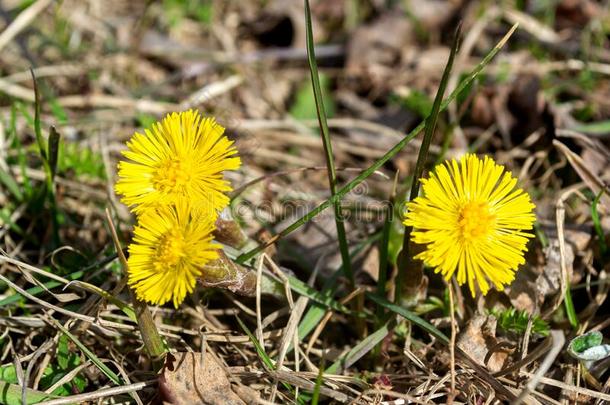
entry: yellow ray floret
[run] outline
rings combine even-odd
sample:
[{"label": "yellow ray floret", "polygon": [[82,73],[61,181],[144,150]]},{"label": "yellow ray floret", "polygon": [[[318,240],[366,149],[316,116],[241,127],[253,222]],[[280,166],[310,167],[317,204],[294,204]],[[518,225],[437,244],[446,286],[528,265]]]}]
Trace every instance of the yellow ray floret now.
[{"label": "yellow ray floret", "polygon": [[191,293],[196,283],[196,278],[202,275],[204,265],[217,257],[220,246],[212,242],[212,233],[214,229],[215,214],[203,209],[193,209],[186,200],[180,198],[175,205],[161,206],[144,211],[139,217],[134,232],[134,239],[129,248],[128,266],[129,270],[128,284],[133,288],[138,298],[153,304],[161,305],[171,300],[176,308],[183,301],[187,293]]},{"label": "yellow ray floret", "polygon": [[457,281],[461,285],[467,282],[474,298],[477,285],[484,296],[490,288],[490,283],[500,290],[513,281],[518,266],[524,263],[524,256],[528,239],[534,236],[525,230],[531,230],[535,221],[534,206],[528,194],[516,187],[517,179],[487,156],[482,160],[472,154],[467,154],[458,161],[452,160],[436,166],[428,179],[421,179],[423,194],[408,204],[404,224],[413,227],[412,240],[416,243],[426,245],[425,251],[416,256],[449,280],[457,269]]},{"label": "yellow ray floret", "polygon": [[146,129],[144,134],[136,133],[127,144],[128,149],[122,154],[131,161],[121,161],[118,166],[118,180],[115,187],[116,193],[122,196],[122,202],[131,207],[137,213],[144,211],[147,207],[170,204],[178,198],[183,197],[190,199],[193,204],[199,204],[216,211],[221,210],[228,205],[229,201],[226,193],[232,190],[228,181],[223,178],[224,170],[237,170],[241,163],[232,141],[223,135],[225,129],[212,118],[202,118],[197,111],[190,110],[185,112],[168,114],[162,121],[154,124],[150,130]]}]

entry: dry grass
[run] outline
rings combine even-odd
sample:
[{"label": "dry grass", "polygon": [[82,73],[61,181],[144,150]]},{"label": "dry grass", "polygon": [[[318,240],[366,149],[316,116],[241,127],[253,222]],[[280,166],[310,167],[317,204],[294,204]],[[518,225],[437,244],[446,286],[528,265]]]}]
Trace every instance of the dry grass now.
[{"label": "dry grass", "polygon": [[[236,397],[246,403],[308,403],[318,390],[321,403],[503,403],[603,403],[610,400],[608,362],[601,361],[588,371],[566,353],[566,344],[576,336],[596,329],[608,335],[608,252],[604,251],[609,232],[610,133],[608,11],[603,3],[583,0],[553,2],[553,7],[527,1],[525,10],[507,1],[500,8],[481,1],[413,1],[390,8],[377,1],[312,2],[317,57],[328,105],[334,112],[328,120],[340,186],[381,157],[423,119],[429,110],[446,62],[454,26],[462,19],[462,40],[447,91],[451,91],[516,22],[521,27],[473,85],[441,114],[428,164],[469,151],[490,155],[512,171],[537,204],[537,236],[512,287],[476,299],[429,271],[411,310],[450,338],[448,344],[433,333],[378,306],[368,297],[377,287],[384,221],[396,178],[396,214],[407,194],[421,141],[418,137],[342,200],[356,289],[339,272],[341,264],[333,212],[329,209],[267,249],[248,266],[259,275],[256,297],[241,297],[223,289],[199,288],[178,310],[168,307],[150,308],[160,332],[173,353],[193,351],[214,360]],[[145,352],[104,213],[109,208],[124,244],[129,240],[133,219],[114,194],[115,167],[126,138],[166,113],[192,107],[217,117],[237,144],[244,163],[239,172],[228,175],[236,190],[231,209],[249,238],[248,248],[265,241],[329,198],[325,157],[310,89],[303,10],[301,1],[249,2],[201,1],[190,7],[174,0],[160,2],[0,0],[0,348],[0,399],[19,404],[23,395],[52,403],[159,403],[161,396],[154,361]],[[46,180],[35,138],[31,65],[42,96],[42,127],[44,136],[54,124],[66,145],[55,181],[55,206],[40,196]],[[387,290],[393,292],[401,227],[398,217],[391,224]],[[508,328],[492,316],[512,308],[527,313],[517,327]],[[270,296],[262,284],[270,274],[284,286]],[[569,286],[577,322],[572,325],[565,296]],[[547,338],[538,333],[537,317],[552,329]],[[320,304],[322,290],[331,296],[334,307]],[[599,194],[597,224],[590,208]],[[229,257],[244,253],[226,248]]]}]

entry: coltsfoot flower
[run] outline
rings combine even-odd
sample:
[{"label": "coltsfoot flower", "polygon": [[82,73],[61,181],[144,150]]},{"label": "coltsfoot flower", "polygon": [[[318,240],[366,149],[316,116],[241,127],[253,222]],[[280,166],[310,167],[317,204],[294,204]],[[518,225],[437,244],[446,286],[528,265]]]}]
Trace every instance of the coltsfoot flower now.
[{"label": "coltsfoot flower", "polygon": [[185,199],[178,199],[174,205],[161,206],[144,211],[139,217],[135,228],[133,241],[129,246],[128,269],[129,267],[128,283],[134,290],[138,298],[153,304],[161,305],[171,300],[176,308],[181,304],[187,294],[193,291],[197,278],[203,274],[203,267],[210,261],[218,258],[219,245],[212,242],[212,233],[216,216],[207,210],[195,209]]},{"label": "coltsfoot flower", "polygon": [[190,110],[185,112],[168,114],[162,121],[154,124],[150,130],[145,130],[144,134],[135,133],[131,140],[127,142],[128,149],[122,154],[131,161],[120,161],[118,167],[118,180],[115,187],[116,193],[122,196],[121,200],[139,214],[149,207],[172,204],[177,198],[188,198],[193,205],[204,205],[208,210],[219,211],[228,206],[229,198],[226,194],[232,190],[228,181],[223,178],[223,172],[227,170],[235,170],[240,167],[241,161],[232,142],[224,134],[224,128],[215,122],[214,118],[202,118],[197,111]]},{"label": "coltsfoot flower", "polygon": [[532,230],[535,217],[533,211],[535,207],[528,194],[516,186],[517,180],[507,171],[487,156],[482,160],[471,153],[462,157],[459,161],[453,160],[437,165],[428,179],[421,179],[423,194],[408,204],[404,224],[413,227],[412,242],[425,245],[425,250],[416,256],[449,280],[456,271],[459,286],[467,282],[474,298],[477,285],[484,296],[490,288],[490,283],[500,290],[513,281],[518,266],[524,263],[524,254],[528,240],[534,236],[525,230]]}]

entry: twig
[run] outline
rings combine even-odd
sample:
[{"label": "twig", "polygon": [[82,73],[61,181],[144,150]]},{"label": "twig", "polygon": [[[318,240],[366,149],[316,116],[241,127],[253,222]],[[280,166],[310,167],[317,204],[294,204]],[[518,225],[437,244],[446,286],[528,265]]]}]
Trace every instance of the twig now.
[{"label": "twig", "polygon": [[244,80],[242,76],[237,75],[233,75],[223,80],[206,85],[191,95],[179,105],[181,109],[187,109],[203,103],[207,103],[208,101],[225,93],[240,85]]},{"label": "twig", "polygon": [[545,373],[549,370],[553,362],[560,352],[565,342],[565,338],[563,332],[559,330],[552,330],[551,333],[553,344],[551,349],[548,353],[538,369],[514,402],[513,403],[514,405],[518,405],[526,398],[528,394],[536,389],[536,387]]}]

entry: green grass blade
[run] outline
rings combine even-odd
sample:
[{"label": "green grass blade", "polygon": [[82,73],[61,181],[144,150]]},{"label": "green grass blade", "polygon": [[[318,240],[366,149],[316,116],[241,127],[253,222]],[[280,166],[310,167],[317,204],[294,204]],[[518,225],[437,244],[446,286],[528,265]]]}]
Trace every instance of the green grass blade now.
[{"label": "green grass blade", "polygon": [[602,258],[606,255],[608,247],[607,248],[604,232],[601,223],[600,217],[598,211],[598,205],[602,196],[605,193],[602,190],[596,197],[593,201],[591,207],[591,215],[595,231],[598,237],[600,251]]},{"label": "green grass blade", "polygon": [[347,353],[330,366],[327,370],[328,373],[334,374],[342,371],[348,368],[376,347],[388,334],[395,324],[392,322],[388,322],[380,328],[357,344]]},{"label": "green grass blade", "polygon": [[[449,79],[456,53],[457,53],[461,28],[461,24],[459,24],[456,30],[449,57],[442,76],[434,101],[431,112],[425,121],[425,130],[424,135],[417,159],[408,201],[410,202],[418,196],[420,183],[419,179],[422,177],[426,164],[429,150],[434,134],[443,99]],[[399,261],[395,293],[395,302],[401,302],[402,288],[408,261],[410,257],[409,248],[410,239],[412,230],[412,226],[405,226],[402,251],[399,257]],[[421,281],[422,271],[415,266],[410,277],[416,285]]]},{"label": "green grass blade", "polygon": [[350,312],[348,308],[340,304],[336,301],[330,296],[322,293],[316,290],[297,278],[293,276],[288,276],[291,288],[291,289],[299,294],[307,297],[314,302],[324,306],[325,308],[329,308],[335,311],[344,313],[348,314]]},{"label": "green grass blade", "polygon": [[314,389],[312,394],[311,405],[317,405],[319,401],[320,391],[320,389],[322,385],[324,373],[325,361],[324,356],[321,360],[321,364],[317,375],[315,384]]},{"label": "green grass blade", "polygon": [[81,342],[72,334],[58,322],[51,318],[51,322],[79,348],[87,358],[93,362],[99,370],[107,376],[111,381],[117,385],[122,385],[123,383],[119,376],[116,374],[107,366],[92,352]]},{"label": "green grass blade", "polygon": [[12,176],[1,168],[0,169],[0,181],[15,198],[18,201],[23,201],[23,194],[20,189],[19,186]]},{"label": "green grass blade", "polygon": [[[327,120],[326,111],[324,107],[323,97],[315,55],[311,17],[311,12],[308,0],[304,0],[305,11],[306,33],[306,42],[308,61],[310,70],[317,115],[322,138],[325,155],[331,195],[336,195],[336,173],[331,140]],[[343,266],[344,273],[349,282],[352,289],[356,288],[351,266],[351,262],[341,206],[341,199],[339,198],[334,203],[335,220],[339,245]]]},{"label": "green grass blade", "polygon": [[93,293],[99,296],[113,304],[119,308],[125,315],[129,317],[132,321],[137,322],[137,317],[133,307],[124,302],[116,297],[110,293],[94,285],[86,282],[76,280],[70,284],[78,287],[82,289]]},{"label": "green grass blade", "polygon": [[23,179],[22,184],[24,191],[25,196],[32,196],[32,188],[30,180],[27,174],[27,160],[25,151],[18,135],[16,126],[17,116],[17,111],[21,112],[20,103],[12,103],[11,108],[9,129],[12,139],[11,148],[17,151],[17,159],[20,171]]},{"label": "green grass blade", "polygon": [[564,301],[564,305],[566,310],[567,316],[571,326],[576,330],[578,327],[579,323],[575,308],[574,307],[571,292],[570,285],[566,286]]},{"label": "green grass blade", "polygon": [[[264,365],[267,370],[271,371],[275,369],[275,365],[272,359],[269,357],[260,343],[254,335],[238,316],[235,316],[240,326],[248,336],[251,341],[255,347],[257,353]],[[282,385],[293,394],[295,394],[295,390],[288,384],[282,381]],[[298,403],[303,403],[301,399],[297,398]]]},{"label": "green grass blade", "polygon": [[46,145],[42,136],[41,123],[41,101],[39,89],[37,84],[37,80],[35,76],[34,72],[31,68],[30,70],[33,82],[33,86],[35,97],[35,110],[34,123],[33,121],[35,135],[39,150],[41,156],[45,166],[45,169],[47,169],[48,165]]},{"label": "green grass blade", "polygon": [[443,333],[431,324],[419,316],[403,307],[390,302],[383,298],[371,293],[366,293],[366,297],[376,303],[401,316],[429,333],[445,344],[449,344],[449,338]]},{"label": "green grass blade", "polygon": [[[423,121],[405,137],[395,145],[378,160],[366,169],[340,189],[332,196],[324,202],[288,226],[266,242],[241,255],[237,258],[237,262],[242,264],[251,259],[266,248],[274,243],[279,239],[289,234],[309,221],[323,211],[338,201],[360,184],[393,157],[402,149],[425,128],[425,121]],[[519,25],[515,24],[500,41],[484,58],[460,83],[456,88],[443,102],[440,107],[440,111],[445,110],[450,103],[472,82],[489,63],[505,44]]]},{"label": "green grass blade", "polygon": [[237,315],[236,319],[242,329],[248,336],[254,345],[258,355],[265,367],[269,370],[273,370],[275,367],[273,360],[269,357],[263,347],[257,339],[249,329]]}]

